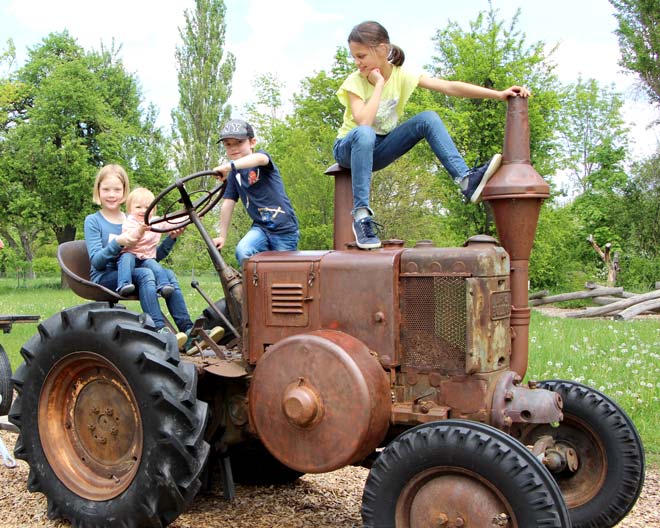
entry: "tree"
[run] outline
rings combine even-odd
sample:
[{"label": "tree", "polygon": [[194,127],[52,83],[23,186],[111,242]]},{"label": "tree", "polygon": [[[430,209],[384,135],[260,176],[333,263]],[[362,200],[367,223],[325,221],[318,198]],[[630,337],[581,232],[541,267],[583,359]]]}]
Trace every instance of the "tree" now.
[{"label": "tree", "polygon": [[581,193],[599,190],[621,189],[625,184],[626,176],[623,166],[628,144],[627,139],[628,130],[625,125],[621,112],[623,101],[620,95],[611,88],[601,88],[596,80],[590,79],[584,81],[580,78],[576,83],[568,86],[562,97],[562,123],[558,130],[562,146],[562,160],[564,169],[569,171]]},{"label": "tree", "polygon": [[[93,211],[91,196],[93,178],[99,167],[108,162],[123,163],[135,176],[134,181],[160,185],[168,179],[164,139],[154,125],[153,107],[145,123],[141,122],[140,93],[136,79],[125,71],[118,57],[119,49],[112,48],[88,53],[66,32],[48,35],[40,44],[29,50],[28,61],[0,85],[0,113],[3,117],[0,125],[0,204],[5,222],[16,230],[27,261],[31,261],[34,245],[52,229],[58,242],[74,239],[85,215]],[[142,163],[159,164],[146,170]]]},{"label": "tree", "polygon": [[640,80],[653,103],[660,104],[660,0],[610,0],[610,2],[617,11],[615,15],[618,22],[618,27],[616,31],[619,41],[621,56],[619,64],[625,68],[638,74]]},{"label": "tree", "polygon": [[230,107],[227,102],[231,94],[231,83],[235,67],[235,57],[230,53],[224,54],[225,34],[225,14],[226,10],[223,0],[195,0],[195,11],[185,10],[185,29],[178,29],[183,45],[177,47],[175,55],[178,66],[179,106],[172,111],[174,148],[176,153],[175,162],[179,174],[183,175],[210,168],[217,160],[217,141],[220,128],[230,116]]},{"label": "tree", "polygon": [[[446,28],[437,31],[433,38],[436,54],[427,69],[431,75],[445,79],[463,81],[490,88],[503,89],[516,84],[528,86],[533,95],[529,101],[530,146],[532,163],[541,175],[552,175],[557,167],[555,153],[557,148],[554,132],[558,119],[559,101],[557,95],[559,85],[550,56],[542,42],[526,43],[524,34],[517,30],[519,11],[508,25],[498,19],[497,12],[491,6],[488,12],[480,12],[466,31],[451,20]],[[415,90],[407,108],[407,114],[412,115],[427,109],[436,110],[445,123],[457,147],[469,166],[484,162],[502,149],[506,117],[507,105],[497,100],[450,97],[424,90]],[[495,229],[485,206],[465,205],[456,185],[427,146],[423,145],[413,150],[411,155],[416,162],[416,171],[435,174],[438,180],[434,182],[436,202],[431,205],[449,231],[445,233],[451,239],[439,242],[454,242],[479,232],[490,233]]]}]

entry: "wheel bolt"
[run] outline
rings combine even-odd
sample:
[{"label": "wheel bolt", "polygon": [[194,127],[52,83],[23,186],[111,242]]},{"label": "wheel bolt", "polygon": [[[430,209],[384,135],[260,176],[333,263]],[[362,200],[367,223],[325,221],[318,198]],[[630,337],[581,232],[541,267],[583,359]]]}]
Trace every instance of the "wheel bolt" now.
[{"label": "wheel bolt", "polygon": [[462,527],[465,524],[463,519],[459,517],[458,516],[454,522],[454,526],[458,527]]},{"label": "wheel bolt", "polygon": [[444,513],[440,513],[438,517],[438,526],[439,528],[447,526],[448,518],[448,516]]}]

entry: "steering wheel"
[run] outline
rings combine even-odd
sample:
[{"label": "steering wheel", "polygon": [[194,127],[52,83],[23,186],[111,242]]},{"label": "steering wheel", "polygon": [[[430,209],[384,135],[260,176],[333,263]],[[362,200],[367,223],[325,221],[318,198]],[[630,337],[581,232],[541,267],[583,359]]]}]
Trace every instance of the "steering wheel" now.
[{"label": "steering wheel", "polygon": [[[145,213],[146,224],[153,232],[165,233],[184,227],[192,223],[192,213],[194,212],[199,219],[212,209],[222,197],[226,188],[226,182],[217,180],[218,173],[208,170],[195,173],[175,181],[156,196]],[[151,218],[151,212],[160,204],[163,208],[163,215]],[[196,190],[188,191],[193,181],[200,185]],[[169,196],[174,190],[178,190],[180,197]],[[210,180],[216,184],[209,189]]]}]

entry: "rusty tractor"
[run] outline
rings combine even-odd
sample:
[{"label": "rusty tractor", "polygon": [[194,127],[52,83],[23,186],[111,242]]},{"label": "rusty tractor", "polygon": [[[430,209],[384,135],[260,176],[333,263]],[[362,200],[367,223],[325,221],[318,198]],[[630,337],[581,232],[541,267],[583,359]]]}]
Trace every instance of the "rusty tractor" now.
[{"label": "rusty tractor", "polygon": [[[527,101],[516,97],[509,102],[502,166],[484,189],[484,199],[492,206],[499,237],[473,236],[460,248],[439,248],[424,240],[409,248],[400,240],[389,240],[378,250],[360,251],[351,243],[350,220],[351,197],[350,172],[335,166],[326,172],[335,177],[335,235],[334,250],[260,253],[244,261],[240,273],[226,264],[199,219],[218,203],[224,189],[208,170],[178,180],[155,198],[166,221],[176,225],[194,224],[201,234],[224,289],[224,299],[215,302],[194,282],[209,306],[194,325],[199,344],[181,355],[173,337],[155,333],[150,318],[124,309],[117,295],[89,282],[86,251],[79,241],[60,245],[60,261],[74,291],[93,302],[62,311],[41,324],[37,334],[22,347],[23,362],[13,377],[18,394],[9,418],[21,430],[14,454],[30,464],[29,489],[47,496],[49,517],[70,519],[74,526],[165,526],[185,509],[213,473],[221,476],[225,497],[232,498],[237,483],[288,483],[307,473],[329,472],[351,464],[370,468],[363,495],[362,518],[366,527],[613,527],[630,511],[640,493],[644,475],[644,452],[638,433],[625,412],[601,392],[572,381],[553,380],[522,383],[527,368],[530,310],[527,304],[528,263],[540,208],[550,189],[530,164]],[[225,336],[217,344],[208,331],[219,324]]]}]

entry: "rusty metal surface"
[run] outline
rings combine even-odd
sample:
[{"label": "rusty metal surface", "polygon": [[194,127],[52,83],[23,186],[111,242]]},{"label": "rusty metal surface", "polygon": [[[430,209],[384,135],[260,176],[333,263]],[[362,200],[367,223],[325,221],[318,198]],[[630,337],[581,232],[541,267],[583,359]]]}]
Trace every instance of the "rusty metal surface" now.
[{"label": "rusty metal surface", "polygon": [[322,302],[320,306],[320,320],[321,328],[339,330],[353,336],[366,344],[368,348],[377,352],[383,366],[396,365],[396,352],[399,340],[399,288],[398,279],[399,257],[403,249],[396,246],[391,249],[384,248],[377,251],[353,251],[331,252],[324,257],[321,263],[321,279],[320,290]]},{"label": "rusty metal surface", "polygon": [[401,314],[402,322],[400,351],[397,355],[404,369],[437,370],[444,373],[462,374],[500,370],[508,366],[510,353],[509,319],[511,310],[508,254],[490,237],[481,236],[472,238],[464,248],[435,248],[426,242],[401,254]]},{"label": "rusty metal surface", "polygon": [[[519,440],[527,445],[538,445],[537,449],[544,458],[543,462],[551,471],[561,490],[568,509],[577,508],[591,501],[603,489],[608,469],[608,463],[606,450],[601,437],[587,423],[572,415],[567,414],[558,428],[545,424],[534,424],[522,426]],[[564,456],[568,467],[563,467],[563,461],[556,465],[555,455]]]},{"label": "rusty metal surface", "polygon": [[[484,528],[492,526],[518,527],[512,506],[504,498],[493,485],[476,473],[458,467],[435,467],[418,474],[406,484],[399,497],[396,507],[396,528],[427,528],[474,527]],[[498,524],[501,519],[504,524]]]},{"label": "rusty metal surface", "polygon": [[388,379],[380,364],[367,347],[357,339],[341,332],[325,330],[290,337],[272,346],[256,366],[248,397],[251,424],[268,450],[285,465],[302,472],[311,473],[331,471],[360,460],[373,451],[383,439],[389,425],[391,399]]},{"label": "rusty metal surface", "polygon": [[521,376],[525,375],[528,362],[528,336],[529,314],[527,305],[528,271],[528,264],[542,202],[549,196],[549,186],[530,164],[528,105],[527,99],[519,97],[509,98],[503,153],[502,165],[485,186],[482,199],[491,203],[500,242],[511,257],[511,297],[512,301],[511,334],[512,341],[511,354],[511,368]]},{"label": "rusty metal surface", "polygon": [[352,243],[355,239],[352,229],[352,217],[351,212],[353,208],[352,177],[350,169],[344,168],[335,163],[325,171],[325,175],[334,176],[334,222],[333,245],[334,249],[338,250],[345,249],[348,244]]},{"label": "rusty metal surface", "polygon": [[244,330],[244,354],[251,364],[256,364],[267,348],[288,336],[314,330],[320,328],[320,261],[327,251],[314,252],[266,252],[257,254],[244,262],[244,285],[247,302],[244,307],[244,311],[249,313]]},{"label": "rusty metal surface", "polygon": [[563,402],[559,394],[544,389],[532,388],[520,385],[521,378],[515,371],[506,371],[500,377],[493,395],[491,418],[491,424],[507,432],[513,423],[557,423],[564,419],[562,411]]},{"label": "rusty metal surface", "polygon": [[68,356],[56,364],[46,378],[39,401],[38,416],[39,435],[48,463],[62,483],[74,493],[84,498],[99,501],[111,499],[119,495],[130,485],[140,465],[143,443],[141,418],[138,404],[127,382],[116,368],[101,356],[90,352],[81,352]]}]

